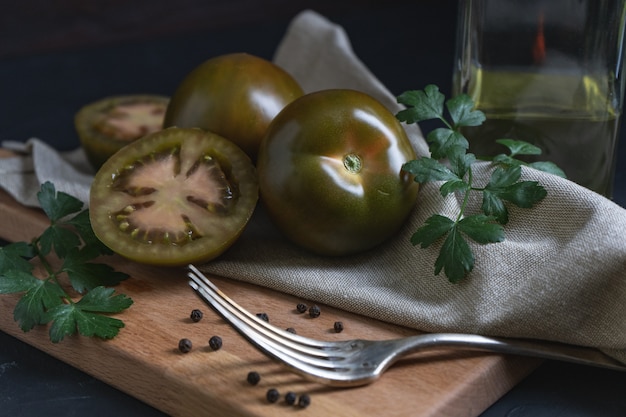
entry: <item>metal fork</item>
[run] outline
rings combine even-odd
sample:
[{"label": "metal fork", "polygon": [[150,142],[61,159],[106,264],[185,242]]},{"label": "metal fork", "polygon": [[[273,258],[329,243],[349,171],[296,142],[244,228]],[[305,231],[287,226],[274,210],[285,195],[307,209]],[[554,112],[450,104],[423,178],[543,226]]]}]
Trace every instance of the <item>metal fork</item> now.
[{"label": "metal fork", "polygon": [[243,308],[230,299],[193,265],[189,265],[189,285],[195,290],[196,294],[219,314],[236,330],[253,345],[263,353],[288,366],[294,371],[311,380],[334,386],[355,386],[368,384],[379,378],[392,364],[405,355],[431,348],[444,348],[455,347],[470,350],[518,355],[557,360],[618,370],[626,371],[626,365],[608,356],[596,349],[549,342],[490,337],[470,334],[445,333],[441,334],[426,334],[397,339],[374,341],[367,340],[321,341],[297,335],[276,327],[263,320]]}]

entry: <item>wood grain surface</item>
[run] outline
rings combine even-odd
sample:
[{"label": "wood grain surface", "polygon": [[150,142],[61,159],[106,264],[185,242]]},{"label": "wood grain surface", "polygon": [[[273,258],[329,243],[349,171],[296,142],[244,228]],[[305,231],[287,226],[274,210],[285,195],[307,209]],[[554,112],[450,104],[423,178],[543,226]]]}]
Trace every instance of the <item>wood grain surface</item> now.
[{"label": "wood grain surface", "polygon": [[[126,325],[115,339],[107,341],[82,337],[70,337],[55,345],[49,341],[46,326],[23,333],[12,319],[12,312],[19,296],[0,295],[0,329],[53,356],[173,416],[292,416],[295,411],[298,416],[405,416],[476,417],[537,366],[541,361],[528,358],[446,350],[416,354],[397,363],[377,382],[363,387],[338,389],[307,381],[257,351],[196,297],[188,285],[184,269],[155,267],[136,264],[114,256],[105,261],[132,276],[116,289],[134,299],[133,307],[118,316]],[[210,277],[223,291],[252,312],[266,312],[272,323],[280,327],[294,327],[299,334],[316,338],[332,340],[355,338],[383,339],[415,334],[416,331],[345,312],[321,304],[322,315],[315,319],[294,312],[297,302],[311,303],[316,300],[304,300],[253,285],[217,277]],[[5,193],[0,191],[0,237],[9,241],[28,240],[41,233],[48,223],[40,210],[22,207]],[[265,398],[266,391],[273,387],[282,392],[310,393],[312,402],[307,409],[297,410],[283,402],[269,404]],[[180,338],[188,338],[194,343],[191,352],[182,355],[177,348]],[[258,370],[262,379],[257,386],[250,386],[245,379],[250,370]],[[207,344],[212,335],[223,337],[223,348],[213,352]],[[204,311],[204,318],[196,324],[188,316],[194,307]],[[341,333],[334,333],[333,322],[342,320],[346,329]]]}]

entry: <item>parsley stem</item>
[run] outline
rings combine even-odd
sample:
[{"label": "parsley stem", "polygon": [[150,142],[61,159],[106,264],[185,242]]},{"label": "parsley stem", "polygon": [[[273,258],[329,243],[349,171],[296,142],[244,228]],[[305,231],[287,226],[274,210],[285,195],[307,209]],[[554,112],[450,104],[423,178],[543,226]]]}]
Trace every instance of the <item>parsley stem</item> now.
[{"label": "parsley stem", "polygon": [[467,171],[468,175],[468,190],[465,191],[463,200],[459,213],[455,222],[456,223],[457,223],[462,219],[464,212],[469,200],[469,191],[474,188],[472,188],[473,178],[473,173],[471,167],[469,167]]},{"label": "parsley stem", "polygon": [[[51,280],[57,285],[62,288],[63,288],[58,278],[59,272],[55,271],[50,263],[46,257],[41,252],[39,248],[39,240],[41,239],[37,238],[32,240],[32,246],[40,263],[43,267],[48,275],[45,279],[46,281]],[[66,302],[72,304],[74,303],[67,291],[63,290],[64,295],[62,298],[66,300]]]},{"label": "parsley stem", "polygon": [[47,273],[52,278],[55,274],[52,268],[52,267],[46,258],[41,252],[39,246],[40,239],[39,238],[35,238],[32,242],[32,246],[41,264],[45,269]]},{"label": "parsley stem", "polygon": [[449,129],[453,131],[459,130],[458,129],[457,127],[452,125],[447,121],[443,115],[442,115],[438,117],[444,124]]}]

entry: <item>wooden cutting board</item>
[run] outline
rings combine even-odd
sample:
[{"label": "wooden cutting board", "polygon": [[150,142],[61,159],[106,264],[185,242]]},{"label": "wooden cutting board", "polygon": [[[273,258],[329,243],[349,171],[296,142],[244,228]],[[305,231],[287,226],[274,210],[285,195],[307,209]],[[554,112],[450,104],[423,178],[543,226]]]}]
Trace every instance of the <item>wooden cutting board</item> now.
[{"label": "wooden cutting board", "polygon": [[[199,300],[187,284],[186,271],[182,268],[160,268],[141,265],[116,257],[106,259],[113,267],[132,275],[116,289],[134,299],[133,307],[118,316],[126,325],[115,339],[107,341],[82,337],[70,337],[57,344],[50,343],[45,326],[23,333],[12,319],[12,313],[19,296],[0,295],[0,329],[105,382],[173,416],[293,416],[295,411],[300,416],[405,416],[470,417],[477,416],[535,368],[541,361],[528,358],[446,350],[416,354],[397,363],[378,381],[365,387],[337,389],[306,381],[258,352],[211,310]],[[311,302],[264,288],[218,277],[209,277],[232,298],[253,312],[267,312],[272,323],[283,328],[294,327],[299,334],[322,339],[374,338],[379,339],[411,335],[415,331],[321,305],[322,315],[315,319],[294,312],[297,302]],[[23,207],[4,192],[0,190],[0,237],[9,241],[27,241],[40,234],[47,225],[47,219],[40,210]],[[281,392],[309,393],[312,401],[308,409],[296,410],[283,402],[269,405],[264,394],[273,386]],[[176,349],[181,338],[189,338],[193,343],[192,351],[184,355]],[[212,335],[223,337],[223,349],[213,352],[207,345]],[[258,370],[263,380],[256,386],[249,385],[245,379],[250,370]],[[193,308],[200,308],[205,314],[201,321],[195,324],[188,318]],[[333,331],[333,323],[339,320],[344,323],[345,330],[338,334]]]}]

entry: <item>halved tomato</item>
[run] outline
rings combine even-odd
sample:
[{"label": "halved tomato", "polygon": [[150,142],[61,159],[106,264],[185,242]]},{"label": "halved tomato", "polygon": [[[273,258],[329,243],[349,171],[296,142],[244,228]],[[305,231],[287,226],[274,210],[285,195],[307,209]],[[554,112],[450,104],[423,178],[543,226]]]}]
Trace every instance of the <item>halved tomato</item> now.
[{"label": "halved tomato", "polygon": [[234,243],[251,217],[258,199],[258,183],[255,169],[249,157],[237,146],[218,135],[198,129],[169,128],[162,131],[147,135],[123,148],[106,161],[98,171],[91,186],[90,203],[90,218],[95,235],[113,251],[132,260],[145,263],[170,266],[206,262],[220,255]]},{"label": "halved tomato", "polygon": [[162,129],[164,117],[169,101],[168,97],[153,95],[128,95],[107,97],[82,107],[75,116],[75,127],[82,146],[91,165],[97,170],[110,156],[129,143],[145,135]]}]

